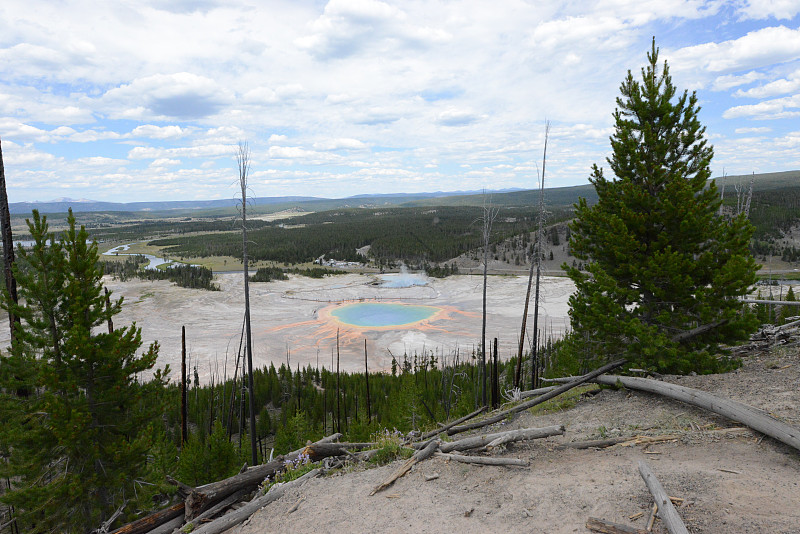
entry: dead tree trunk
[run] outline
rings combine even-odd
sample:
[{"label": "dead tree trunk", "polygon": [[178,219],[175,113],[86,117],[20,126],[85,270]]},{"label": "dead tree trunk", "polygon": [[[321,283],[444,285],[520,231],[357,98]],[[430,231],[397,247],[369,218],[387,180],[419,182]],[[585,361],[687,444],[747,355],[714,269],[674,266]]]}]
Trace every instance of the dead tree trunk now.
[{"label": "dead tree trunk", "polygon": [[534,307],[533,339],[531,357],[531,389],[538,387],[538,346],[539,342],[538,335],[538,315],[540,296],[540,280],[542,248],[544,217],[544,189],[546,158],[547,142],[549,135],[550,123],[546,122],[545,140],[543,154],[543,162],[541,179],[540,184],[539,209],[539,221],[537,227],[536,266],[536,279]]},{"label": "dead tree trunk", "polygon": [[702,391],[674,384],[643,378],[608,375],[594,378],[595,382],[607,385],[621,385],[627,388],[659,394],[682,402],[703,408],[731,419],[769,436],[800,451],[800,430],[783,422],[763,411],[748,405],[727,399],[723,399]]},{"label": "dead tree trunk", "polygon": [[[15,261],[13,243],[13,239],[10,218],[10,213],[6,187],[6,183],[2,153],[2,147],[0,143],[0,233],[2,233],[4,271],[6,288],[13,303],[17,304],[18,301],[16,281],[13,275],[12,267]],[[10,339],[13,346],[15,337],[15,330],[20,321],[10,308],[8,312],[9,317]]]},{"label": "dead tree trunk", "polygon": [[265,506],[281,498],[289,489],[300,486],[310,479],[316,477],[321,473],[322,469],[315,469],[295,480],[276,487],[264,495],[254,499],[242,507],[210,523],[201,526],[191,531],[195,534],[220,534],[240,524],[246,520],[256,512]]},{"label": "dead tree trunk", "polygon": [[520,459],[512,458],[499,458],[479,456],[466,456],[458,454],[452,454],[437,452],[435,456],[463,463],[466,463],[478,465],[501,466],[528,466],[529,462]]},{"label": "dead tree trunk", "polygon": [[664,523],[670,534],[689,534],[680,516],[677,512],[671,501],[669,496],[645,461],[639,461],[638,465],[639,471],[655,501],[658,507],[657,515]]},{"label": "dead tree trunk", "polygon": [[627,361],[623,359],[604,366],[581,377],[577,377],[570,382],[534,399],[523,402],[507,410],[501,412],[491,417],[475,423],[454,427],[448,430],[448,435],[453,435],[457,433],[483,427],[501,421],[511,414],[527,409],[551,399],[573,388],[591,380],[607,372],[622,366]]},{"label": "dead tree trunk", "polygon": [[441,428],[422,434],[417,441],[425,441],[447,431],[451,428],[479,415],[488,409],[486,406],[482,406],[482,407],[469,414],[442,426]]},{"label": "dead tree trunk", "polygon": [[365,338],[364,342],[365,364],[365,371],[366,393],[367,410],[368,418],[368,424],[371,423],[371,404],[369,382],[369,378],[367,344],[367,339]]},{"label": "dead tree trunk", "polygon": [[112,532],[111,534],[143,534],[149,532],[159,526],[170,521],[175,518],[182,516],[184,513],[184,502],[179,502],[172,506],[149,515],[126,525]]},{"label": "dead tree trunk", "polygon": [[494,337],[492,372],[492,386],[491,390],[492,394],[492,408],[496,410],[499,406],[499,380],[498,357],[498,339]]},{"label": "dead tree trunk", "polygon": [[597,532],[603,534],[649,534],[647,530],[637,528],[615,523],[598,518],[590,517],[587,521],[586,528],[594,532]]},{"label": "dead tree trunk", "polygon": [[258,461],[256,437],[255,401],[254,392],[252,354],[252,341],[250,315],[249,282],[247,243],[247,221],[246,217],[247,199],[247,182],[250,165],[250,152],[247,143],[239,141],[237,159],[239,174],[239,183],[242,197],[241,202],[242,228],[244,289],[245,307],[246,351],[248,371],[248,399],[250,427],[251,457],[251,465],[257,465]]},{"label": "dead tree trunk", "polygon": [[186,359],[186,349],[185,326],[182,326],[182,349],[181,382],[181,447],[188,439],[187,416],[187,408]]},{"label": "dead tree trunk", "polygon": [[497,446],[510,442],[545,438],[556,435],[562,435],[565,430],[561,424],[540,428],[532,428],[516,430],[469,437],[457,441],[444,443],[440,445],[441,452],[447,453],[454,451],[461,451],[491,446]]},{"label": "dead tree trunk", "polygon": [[440,444],[440,440],[431,440],[424,448],[418,451],[402,465],[399,469],[383,482],[374,488],[370,494],[371,497],[378,492],[392,485],[395,481],[403,476],[416,464],[432,456]]}]

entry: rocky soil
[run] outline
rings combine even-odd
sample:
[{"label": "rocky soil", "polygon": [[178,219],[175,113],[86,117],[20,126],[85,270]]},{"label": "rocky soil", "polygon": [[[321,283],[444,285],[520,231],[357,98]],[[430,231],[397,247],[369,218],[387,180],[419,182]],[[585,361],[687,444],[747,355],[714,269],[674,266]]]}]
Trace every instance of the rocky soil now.
[{"label": "rocky soil", "polygon": [[[653,500],[637,471],[637,461],[646,460],[671,496],[685,499],[678,510],[691,533],[800,533],[800,453],[720,416],[651,394],[605,388],[597,394],[582,396],[573,408],[536,415],[526,412],[510,422],[487,428],[486,433],[506,429],[565,424],[566,435],[530,442],[513,444],[495,454],[529,460],[529,467],[484,467],[450,462],[435,457],[420,464],[385,491],[369,497],[370,490],[396,469],[399,463],[373,469],[356,468],[311,481],[255,514],[247,523],[231,531],[246,533],[305,533],[312,532],[399,533],[415,532],[438,533],[532,532],[555,533],[589,532],[584,523],[591,516],[644,529]],[[800,353],[796,346],[748,356],[740,370],[723,375],[664,377],[670,381],[757,406],[800,428]],[[557,448],[561,443],[602,437],[675,434],[677,439],[661,443],[582,450]],[[657,520],[653,532],[667,532]]]}]

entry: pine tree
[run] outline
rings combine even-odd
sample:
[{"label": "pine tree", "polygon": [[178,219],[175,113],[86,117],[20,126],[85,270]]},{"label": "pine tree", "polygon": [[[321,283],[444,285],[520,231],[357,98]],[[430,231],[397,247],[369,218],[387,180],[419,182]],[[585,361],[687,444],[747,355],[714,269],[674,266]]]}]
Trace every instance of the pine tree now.
[{"label": "pine tree", "polygon": [[743,339],[757,326],[752,313],[737,300],[755,281],[756,264],[747,247],[754,228],[743,214],[729,220],[718,215],[720,200],[715,184],[708,181],[713,148],[704,140],[705,128],[699,123],[696,93],[677,95],[666,63],[659,65],[655,39],[640,81],[635,81],[630,71],[622,84],[614,115],[615,131],[611,139],[612,157],[607,160],[615,177],[609,181],[595,164],[590,179],[600,197],[593,207],[580,198],[569,246],[578,259],[587,261],[586,272],[564,266],[578,290],[570,299],[572,327],[577,338],[589,339],[605,358],[624,356],[637,365],[666,372],[710,372],[722,367],[716,357],[717,345]]},{"label": "pine tree", "polygon": [[126,501],[134,498],[134,480],[143,473],[150,437],[149,426],[162,411],[157,398],[165,383],[165,373],[159,371],[145,384],[139,383],[138,376],[154,367],[158,351],[156,342],[141,356],[135,355],[141,344],[141,332],[134,326],[107,331],[107,320],[121,311],[122,298],[107,306],[102,284],[96,243],[88,244],[85,228],[76,229],[76,221],[70,210],[67,229],[58,241],[49,233],[47,221],[35,211],[28,224],[34,245],[28,252],[20,247],[14,272],[19,284],[19,306],[5,298],[2,305],[12,310],[22,321],[17,338],[8,354],[0,355],[0,414],[3,418],[0,441],[6,447],[7,461],[0,474],[13,479],[12,490],[1,498],[15,507],[26,532],[86,532],[97,527]]}]

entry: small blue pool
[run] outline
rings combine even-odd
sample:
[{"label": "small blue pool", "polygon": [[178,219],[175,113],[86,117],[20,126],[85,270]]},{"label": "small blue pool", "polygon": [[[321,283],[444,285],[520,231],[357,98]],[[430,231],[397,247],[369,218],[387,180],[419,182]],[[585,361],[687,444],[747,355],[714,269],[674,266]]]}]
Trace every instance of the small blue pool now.
[{"label": "small blue pool", "polygon": [[367,302],[369,303],[356,303],[344,305],[332,311],[331,315],[343,323],[355,326],[369,327],[404,326],[428,319],[438,312],[439,308],[430,306],[410,305],[391,303]]}]

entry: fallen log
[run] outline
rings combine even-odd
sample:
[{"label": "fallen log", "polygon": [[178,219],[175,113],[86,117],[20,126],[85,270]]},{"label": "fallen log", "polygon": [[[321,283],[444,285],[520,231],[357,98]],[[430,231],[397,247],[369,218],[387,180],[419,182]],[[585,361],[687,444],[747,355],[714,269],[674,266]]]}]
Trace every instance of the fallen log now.
[{"label": "fallen log", "polygon": [[226,508],[244,499],[247,494],[245,490],[241,490],[224,499],[215,505],[209,508],[189,522],[187,525],[199,525],[205,522],[209,522],[213,517],[221,512]]},{"label": "fallen log", "polygon": [[272,476],[285,468],[285,458],[280,456],[271,462],[251,468],[244,472],[206,486],[201,489],[199,488],[186,497],[185,504],[186,521],[190,521],[205,510],[232,494],[241,490],[253,490],[269,476]]},{"label": "fallen log", "polygon": [[554,390],[559,386],[547,386],[545,387],[537,388],[532,390],[522,391],[519,394],[519,398],[523,399],[544,394]]},{"label": "fallen log", "polygon": [[502,458],[474,456],[468,456],[457,454],[452,454],[437,452],[435,456],[464,463],[495,466],[528,466],[529,462],[520,459],[512,458]]},{"label": "fallen log", "polygon": [[176,529],[180,529],[183,524],[184,517],[185,516],[181,515],[148,532],[147,534],[172,534]]},{"label": "fallen log", "polygon": [[430,457],[436,450],[439,446],[441,440],[431,440],[425,447],[418,451],[410,458],[404,462],[402,466],[383,482],[374,488],[370,494],[371,497],[378,492],[392,485],[395,481],[403,476],[416,464]]},{"label": "fallen log", "polygon": [[[240,490],[252,491],[268,477],[284,470],[287,463],[296,460],[306,447],[291,452],[284,456],[280,456],[268,463],[248,468],[246,471],[223,480],[196,488],[185,498],[186,514],[186,521],[190,521],[205,510],[230,495]],[[339,439],[343,434],[336,433],[320,440],[310,445],[317,445],[326,444]]]},{"label": "fallen log", "polygon": [[612,386],[621,385],[629,389],[644,391],[661,395],[717,413],[769,436],[800,451],[800,430],[784,422],[757,408],[729,399],[724,399],[703,391],[674,384],[643,378],[608,375],[598,377],[592,380],[598,383]]},{"label": "fallen log", "polygon": [[551,399],[573,388],[591,380],[607,372],[622,366],[627,361],[622,359],[606,365],[587,374],[580,377],[575,378],[570,382],[554,389],[534,399],[524,402],[481,421],[465,425],[456,426],[448,430],[448,435],[452,435],[469,430],[480,428],[501,421],[510,415],[527,409]]},{"label": "fallen log", "polygon": [[638,466],[640,474],[644,480],[658,507],[657,515],[663,522],[670,534],[688,534],[688,531],[672,503],[670,498],[667,493],[645,461],[639,461]]},{"label": "fallen log", "polygon": [[549,427],[523,429],[468,437],[457,441],[442,443],[439,448],[444,453],[482,448],[500,440],[504,443],[515,441],[538,439],[556,435],[560,435],[564,433],[565,429],[563,425],[554,425]]},{"label": "fallen log", "polygon": [[576,448],[574,449],[603,448],[610,447],[618,444],[624,446],[638,445],[655,443],[674,440],[681,436],[675,435],[663,435],[661,436],[643,436],[623,437],[611,438],[599,440],[595,440],[581,441],[562,444],[556,447],[557,449]]},{"label": "fallen log", "polygon": [[648,534],[646,530],[636,528],[608,521],[598,518],[590,517],[587,521],[586,528],[594,532],[605,534]]},{"label": "fallen log", "polygon": [[144,534],[184,514],[184,502],[179,502],[165,509],[161,510],[123,526],[111,533],[113,534]]},{"label": "fallen log", "polygon": [[297,479],[274,487],[264,495],[259,496],[240,508],[217,519],[212,522],[202,525],[191,531],[194,534],[220,534],[243,522],[260,509],[282,497],[288,489],[295,488],[300,486],[310,479],[319,475],[323,471],[320,469],[315,469]]},{"label": "fallen log", "polygon": [[446,424],[442,425],[439,429],[422,434],[419,438],[412,440],[415,441],[425,441],[447,431],[451,428],[477,416],[487,410],[488,406],[484,406],[467,415]]},{"label": "fallen log", "polygon": [[362,450],[376,447],[378,443],[372,442],[365,443],[313,443],[308,445],[302,450],[302,454],[307,454],[312,463],[328,457],[346,455],[349,450]]}]

